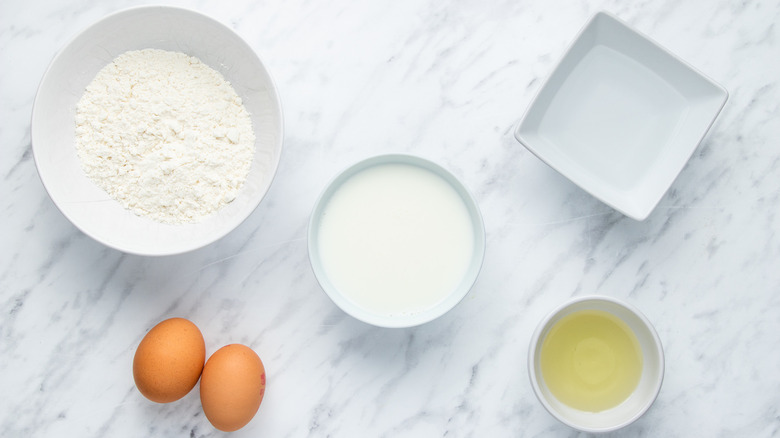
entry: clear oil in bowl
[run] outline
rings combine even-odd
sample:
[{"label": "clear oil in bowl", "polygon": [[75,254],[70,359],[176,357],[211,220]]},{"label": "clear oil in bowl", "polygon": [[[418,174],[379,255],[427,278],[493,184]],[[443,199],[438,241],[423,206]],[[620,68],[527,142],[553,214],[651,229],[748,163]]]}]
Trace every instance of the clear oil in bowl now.
[{"label": "clear oil in bowl", "polygon": [[542,376],[546,385],[552,394],[561,402],[575,409],[591,412],[598,412],[615,407],[628,398],[638,385],[641,377],[643,366],[642,350],[636,336],[629,326],[618,317],[606,311],[588,309],[574,312],[563,317],[551,328],[543,341],[540,358]]}]

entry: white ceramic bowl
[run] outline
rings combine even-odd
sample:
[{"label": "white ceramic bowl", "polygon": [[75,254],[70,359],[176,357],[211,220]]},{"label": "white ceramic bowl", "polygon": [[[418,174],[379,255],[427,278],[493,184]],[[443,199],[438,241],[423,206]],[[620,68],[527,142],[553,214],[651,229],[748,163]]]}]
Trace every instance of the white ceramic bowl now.
[{"label": "white ceramic bowl", "polygon": [[[573,299],[554,310],[541,321],[531,339],[528,357],[528,367],[530,380],[535,394],[547,411],[560,421],[575,429],[587,432],[607,432],[617,430],[630,424],[642,416],[650,407],[657,397],[662,384],[664,373],[664,354],[660,340],[652,325],[644,315],[628,303],[613,298],[601,296],[586,296]],[[599,412],[588,412],[575,409],[560,402],[547,388],[540,369],[540,353],[543,342],[550,329],[562,318],[571,313],[588,309],[606,311],[616,316],[626,323],[636,336],[641,348],[643,357],[643,367],[641,377],[636,389],[624,402],[613,408]]]},{"label": "white ceramic bowl", "polygon": [[[117,12],[102,19],[75,36],[53,59],[40,84],[33,108],[31,124],[32,149],[40,177],[52,200],[64,215],[81,231],[108,246],[124,252],[142,255],[169,255],[193,250],[218,240],[242,223],[256,208],[269,189],[280,159],[283,139],[283,125],[281,105],[274,83],[268,71],[250,46],[228,27],[200,13],[180,8],[157,6],[144,6]],[[151,48],[182,52],[198,58],[224,76],[242,99],[250,115],[256,137],[256,153],[247,179],[235,200],[199,223],[182,225],[169,225],[136,215],[124,208],[90,180],[81,169],[75,146],[75,107],[86,87],[101,69],[123,52]]]},{"label": "white ceramic bowl", "polygon": [[[485,232],[482,217],[475,199],[457,178],[444,168],[428,160],[411,155],[393,154],[372,157],[354,164],[335,177],[327,186],[317,201],[311,216],[308,231],[308,246],[311,265],[318,281],[325,292],[335,304],[348,314],[359,320],[376,326],[394,328],[417,326],[438,318],[457,305],[467,294],[476,280],[480,271],[485,251]],[[320,227],[324,212],[329,202],[342,185],[358,173],[375,166],[384,164],[400,164],[416,166],[437,175],[452,187],[462,201],[469,217],[470,229],[473,234],[473,249],[468,265],[462,275],[460,281],[445,298],[431,307],[418,311],[390,314],[370,309],[349,298],[333,284],[324,266],[320,246]]]},{"label": "white ceramic bowl", "polygon": [[539,92],[516,129],[515,136],[524,146],[551,167],[600,200],[633,219],[644,220],[659,202],[705,135],[726,102],[728,95],[726,90],[666,50],[604,12],[595,15],[581,32]]}]

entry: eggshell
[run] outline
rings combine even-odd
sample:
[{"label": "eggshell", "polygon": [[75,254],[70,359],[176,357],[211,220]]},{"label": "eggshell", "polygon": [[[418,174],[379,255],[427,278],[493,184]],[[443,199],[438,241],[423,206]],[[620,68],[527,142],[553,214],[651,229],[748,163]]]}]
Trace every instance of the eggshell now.
[{"label": "eggshell", "polygon": [[200,385],[200,396],[203,410],[207,418],[215,428],[224,431],[235,431],[246,425],[254,416],[258,410],[264,395],[266,383],[266,376],[264,366],[258,355],[249,347],[239,344],[230,344],[219,349],[209,358],[204,367]]},{"label": "eggshell", "polygon": [[172,318],[161,322],[152,328],[141,341],[136,351],[133,362],[133,374],[136,386],[143,395],[154,402],[167,403],[180,399],[196,385],[204,366],[205,356],[205,343],[202,334],[196,325],[190,321],[182,318]]}]

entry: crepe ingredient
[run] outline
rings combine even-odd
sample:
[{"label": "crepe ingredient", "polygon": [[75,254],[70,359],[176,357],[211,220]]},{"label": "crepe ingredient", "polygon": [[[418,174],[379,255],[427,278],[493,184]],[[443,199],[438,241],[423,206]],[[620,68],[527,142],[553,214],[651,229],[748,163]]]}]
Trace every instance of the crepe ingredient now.
[{"label": "crepe ingredient", "polygon": [[161,322],[152,328],[141,341],[136,351],[133,362],[133,376],[137,388],[149,400],[159,403],[168,403],[182,398],[193,389],[201,375],[205,359],[205,343],[202,334],[196,325],[187,319],[179,318],[172,318]]},{"label": "crepe ingredient", "polygon": [[572,408],[588,412],[601,412],[615,407],[630,397],[637,387],[642,376],[643,362],[643,353],[635,333],[624,321],[617,316],[603,310],[583,309],[566,315],[552,327],[543,342],[540,355],[540,362],[543,378],[549,390],[559,401]]},{"label": "crepe ingredient", "polygon": [[266,375],[263,363],[258,355],[249,347],[239,344],[230,344],[219,349],[209,358],[204,367],[200,385],[200,397],[203,410],[207,418],[215,428],[224,431],[234,431],[240,429],[250,422],[258,410],[264,396],[266,384]]}]

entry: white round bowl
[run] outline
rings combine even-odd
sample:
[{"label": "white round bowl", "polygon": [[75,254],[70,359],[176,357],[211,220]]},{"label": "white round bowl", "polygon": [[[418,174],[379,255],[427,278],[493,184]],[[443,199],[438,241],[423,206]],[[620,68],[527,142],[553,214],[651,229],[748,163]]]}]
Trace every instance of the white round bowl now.
[{"label": "white round bowl", "polygon": [[[202,14],[186,9],[162,6],[145,6],[124,10],[105,17],[77,35],[55,56],[42,79],[34,103],[31,122],[32,151],[42,183],[57,207],[78,229],[103,244],[124,252],[152,256],[177,254],[200,248],[221,238],[237,227],[254,211],[269,189],[277,169],[281,154],[283,139],[283,123],[281,105],[274,83],[268,71],[249,45],[228,27]],[[165,224],[136,215],[123,207],[89,179],[81,168],[75,145],[75,106],[98,71],[124,52],[149,48],[180,52],[196,57],[223,75],[242,99],[250,115],[256,138],[256,153],[247,178],[236,199],[198,223],[178,225]]]},{"label": "white round bowl", "polygon": [[[587,296],[576,298],[561,305],[542,320],[535,331],[531,340],[528,358],[529,375],[535,394],[547,411],[564,424],[581,431],[593,433],[614,431],[630,424],[642,416],[650,407],[657,397],[662,384],[664,373],[664,354],[660,340],[652,325],[642,313],[632,306],[614,298],[599,296]],[[557,400],[547,387],[542,376],[540,365],[540,353],[543,342],[550,329],[562,318],[571,313],[588,309],[606,311],[620,318],[634,332],[641,347],[643,358],[643,368],[639,383],[633,393],[619,405],[610,409],[598,412],[587,412],[572,408]]]},{"label": "white round bowl", "polygon": [[[310,262],[315,275],[322,288],[332,301],[346,313],[359,320],[379,327],[398,328],[417,326],[438,318],[453,308],[467,295],[477,278],[482,265],[485,249],[485,231],[482,217],[475,199],[457,178],[444,168],[428,160],[415,156],[399,154],[391,154],[372,157],[354,164],[336,176],[327,186],[317,201],[310,219],[308,230],[308,245]],[[433,306],[423,310],[391,315],[370,310],[345,296],[331,281],[321,259],[319,244],[320,223],[325,208],[336,191],[348,180],[356,174],[373,166],[393,163],[413,165],[436,174],[449,184],[458,194],[466,207],[470,220],[474,238],[473,252],[469,263],[458,286],[452,290],[444,299]]]}]

